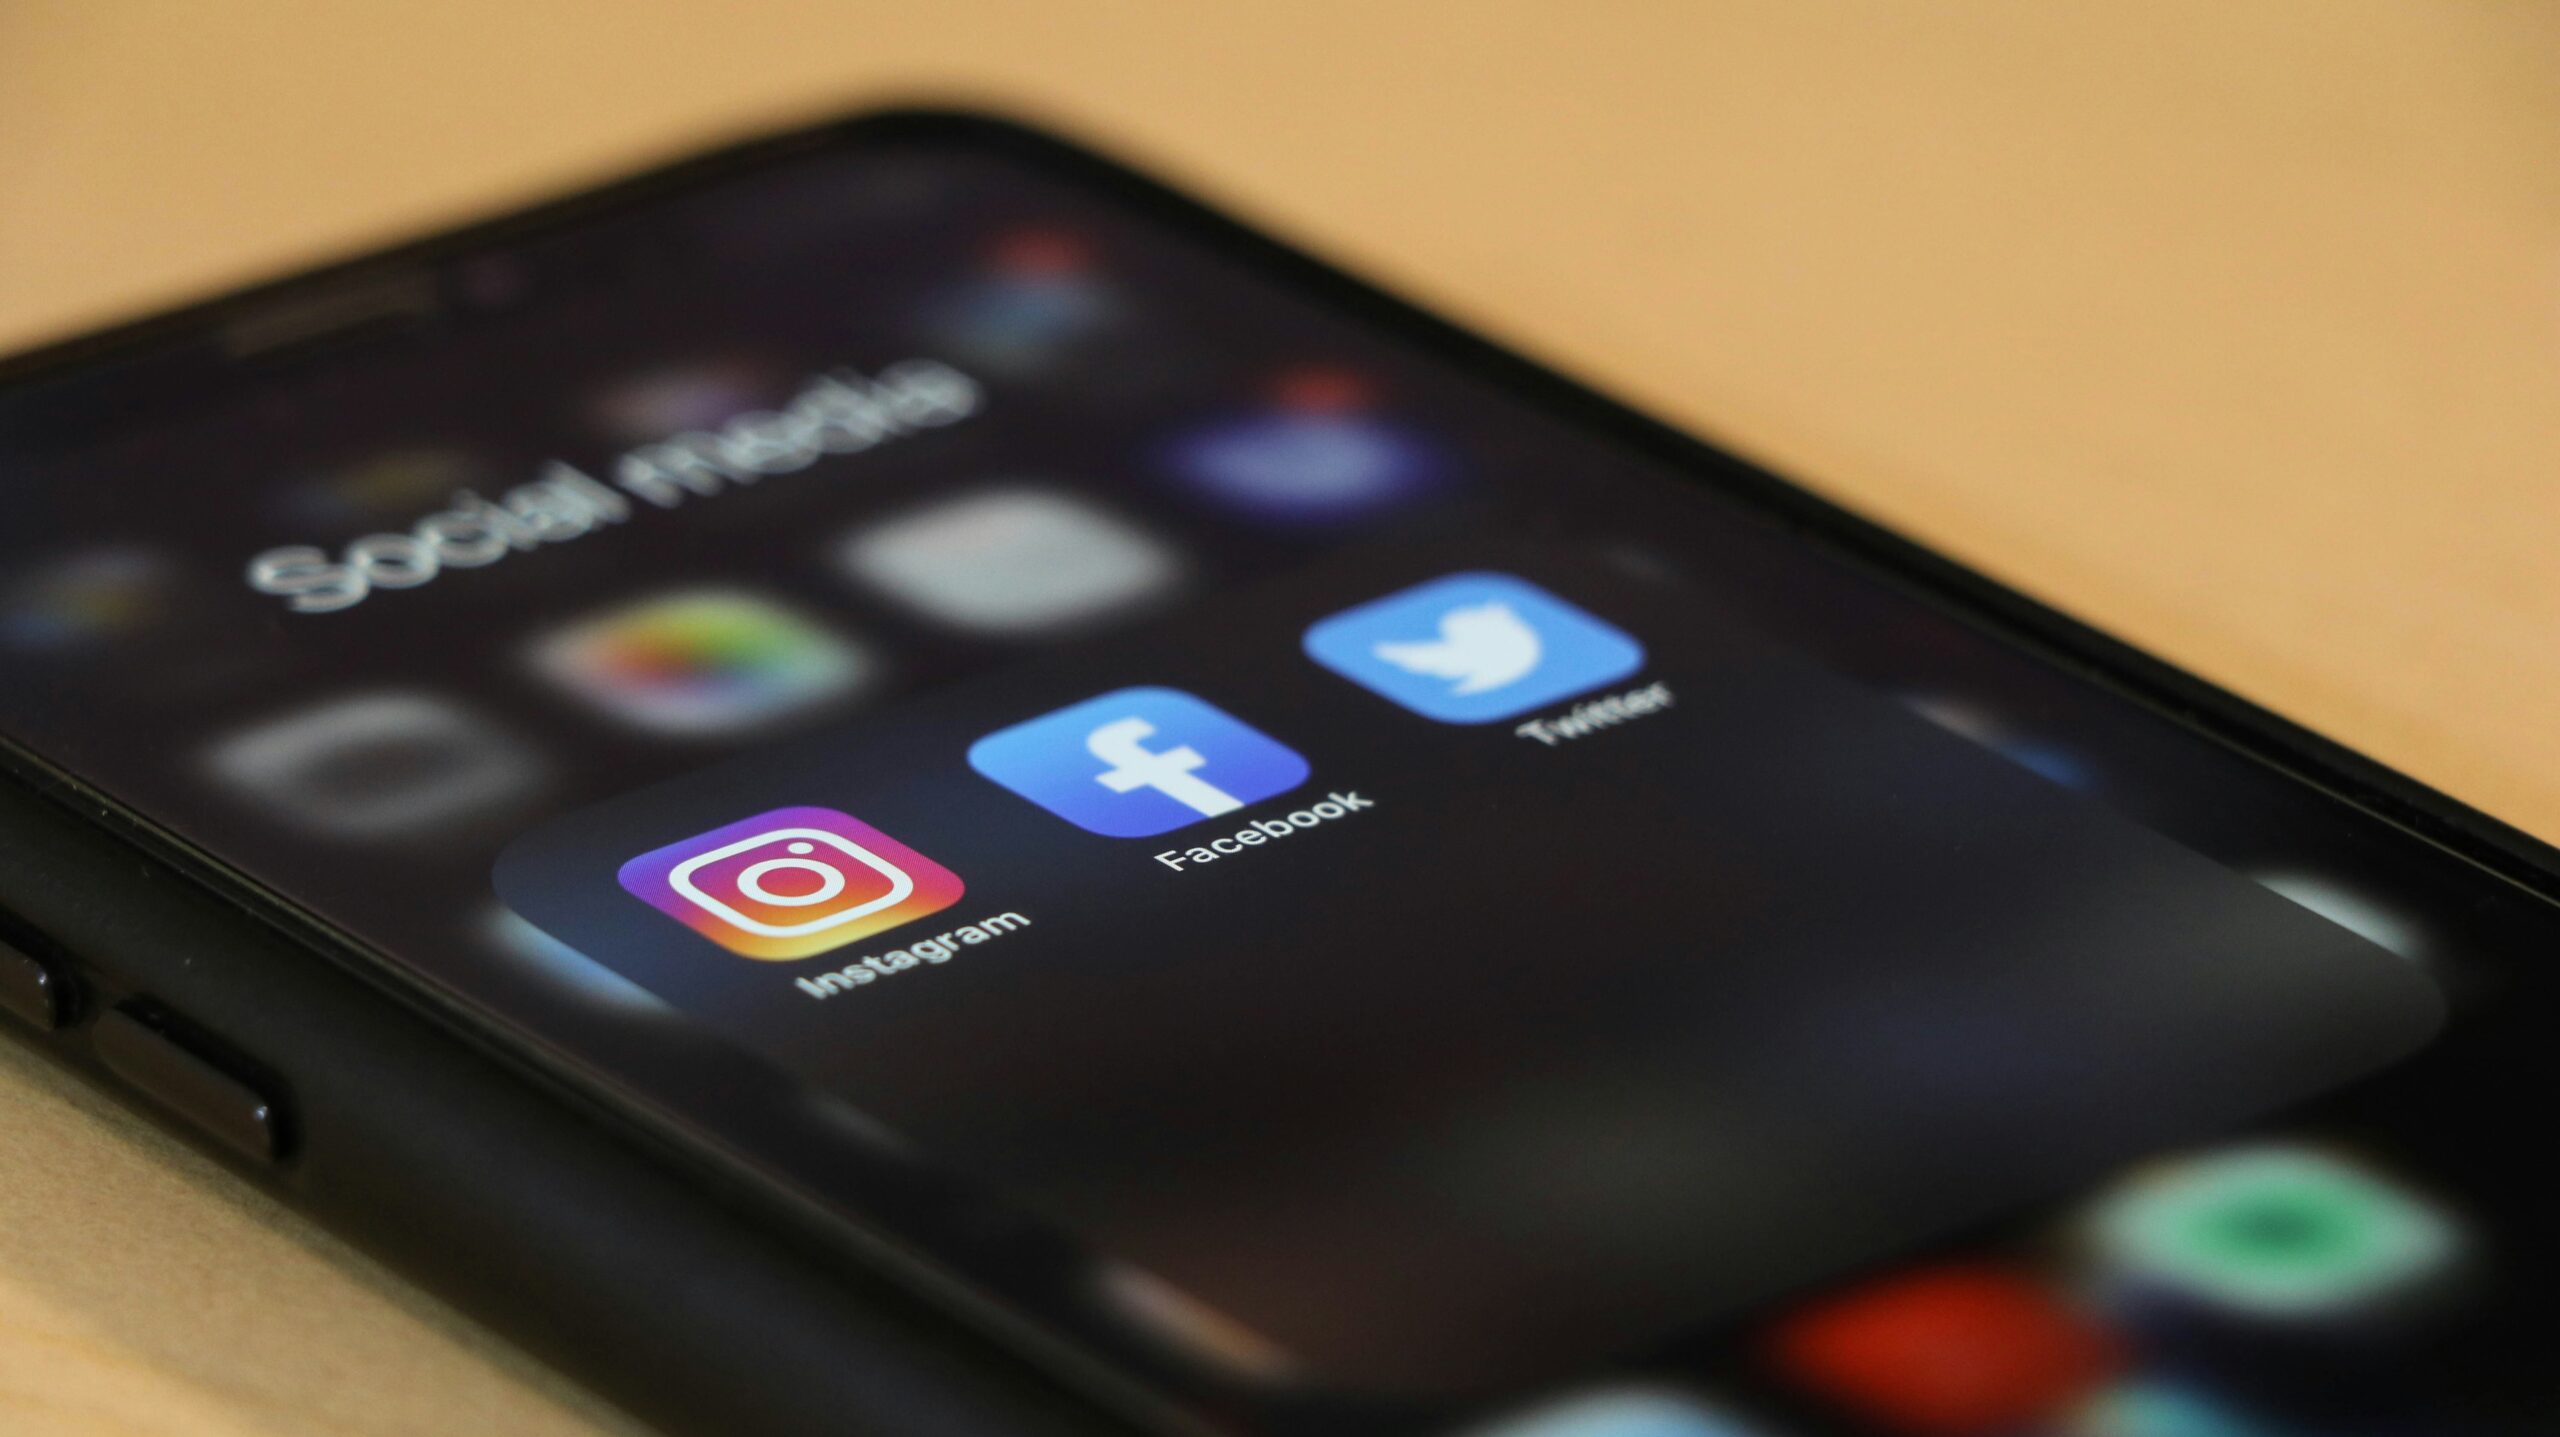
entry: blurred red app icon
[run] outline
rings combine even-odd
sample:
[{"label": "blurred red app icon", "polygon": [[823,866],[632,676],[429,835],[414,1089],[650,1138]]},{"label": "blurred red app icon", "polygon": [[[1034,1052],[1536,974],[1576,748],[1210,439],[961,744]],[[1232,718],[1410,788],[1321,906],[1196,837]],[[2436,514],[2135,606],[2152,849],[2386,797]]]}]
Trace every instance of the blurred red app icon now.
[{"label": "blurred red app icon", "polygon": [[1775,1360],[1791,1379],[1888,1428],[1933,1437],[2006,1431],[2051,1415],[2090,1393],[2120,1365],[2119,1345],[2113,1337],[2024,1277],[1989,1268],[1945,1267],[1905,1274],[1863,1286],[1801,1312],[1780,1324],[1772,1339]]}]

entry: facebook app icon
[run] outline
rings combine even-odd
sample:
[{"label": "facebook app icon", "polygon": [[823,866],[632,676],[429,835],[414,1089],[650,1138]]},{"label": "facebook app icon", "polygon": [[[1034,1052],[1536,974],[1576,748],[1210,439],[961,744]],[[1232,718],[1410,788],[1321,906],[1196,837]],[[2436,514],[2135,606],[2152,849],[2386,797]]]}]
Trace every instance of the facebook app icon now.
[{"label": "facebook app icon", "polygon": [[1311,768],[1300,754],[1193,695],[1163,687],[1133,687],[1099,696],[990,734],[971,745],[968,762],[980,774],[1087,831],[1112,837],[1147,837],[1227,813],[1296,787],[1307,779]]}]

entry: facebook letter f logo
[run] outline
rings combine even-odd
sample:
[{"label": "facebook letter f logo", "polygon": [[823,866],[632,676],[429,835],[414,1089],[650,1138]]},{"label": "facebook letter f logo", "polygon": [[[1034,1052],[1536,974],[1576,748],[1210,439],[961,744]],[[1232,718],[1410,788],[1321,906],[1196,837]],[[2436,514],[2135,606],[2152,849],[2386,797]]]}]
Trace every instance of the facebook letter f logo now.
[{"label": "facebook letter f logo", "polygon": [[1188,745],[1157,752],[1144,747],[1144,741],[1157,733],[1154,723],[1135,717],[1111,720],[1087,736],[1086,747],[1094,757],[1111,766],[1096,776],[1096,781],[1116,794],[1151,788],[1204,816],[1215,816],[1241,808],[1241,801],[1195,774],[1206,763],[1197,750]]},{"label": "facebook letter f logo", "polygon": [[980,774],[1087,831],[1113,837],[1146,837],[1224,814],[1296,787],[1309,777],[1309,766],[1300,754],[1189,693],[1142,686],[1108,693],[990,734],[970,747],[969,762]]}]

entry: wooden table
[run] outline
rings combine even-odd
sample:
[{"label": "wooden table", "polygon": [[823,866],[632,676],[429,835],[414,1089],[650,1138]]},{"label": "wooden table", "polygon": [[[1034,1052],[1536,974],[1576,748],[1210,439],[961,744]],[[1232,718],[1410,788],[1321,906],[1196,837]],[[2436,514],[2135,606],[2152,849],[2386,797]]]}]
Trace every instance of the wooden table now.
[{"label": "wooden table", "polygon": [[[432,6],[21,0],[0,10],[0,344],[13,346],[741,132],[876,97],[953,94],[1055,117],[1151,160],[1300,236],[2533,830],[2560,828],[2560,179],[2560,11],[2547,6],[2152,0],[2142,6],[1737,4],[1120,4],[1075,15],[995,3],[706,5],[448,0]],[[621,1419],[258,1195],[13,1051],[0,1047],[0,1424],[10,1432],[593,1432]]]}]

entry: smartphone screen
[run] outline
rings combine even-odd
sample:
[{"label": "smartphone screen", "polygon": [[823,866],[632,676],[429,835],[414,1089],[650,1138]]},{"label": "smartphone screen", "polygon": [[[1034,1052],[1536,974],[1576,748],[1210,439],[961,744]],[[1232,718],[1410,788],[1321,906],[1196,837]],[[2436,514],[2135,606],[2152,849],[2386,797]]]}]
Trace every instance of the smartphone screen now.
[{"label": "smartphone screen", "polygon": [[2537,1339],[2552,1260],[2514,1102],[2550,1076],[2538,1019],[2555,925],[2543,903],[2124,694],[1757,500],[1742,465],[1663,441],[1090,160],[969,126],[853,128],[449,247],[411,266],[415,311],[322,345],[270,346],[247,324],[175,334],[0,397],[13,522],[0,537],[0,728],[14,744],[255,884],[396,977],[645,1118],[1119,1373],[1240,1431],[1584,1436],[2532,1432],[2558,1417]]}]

